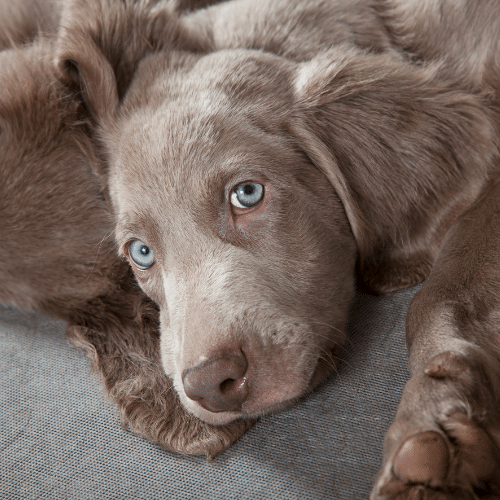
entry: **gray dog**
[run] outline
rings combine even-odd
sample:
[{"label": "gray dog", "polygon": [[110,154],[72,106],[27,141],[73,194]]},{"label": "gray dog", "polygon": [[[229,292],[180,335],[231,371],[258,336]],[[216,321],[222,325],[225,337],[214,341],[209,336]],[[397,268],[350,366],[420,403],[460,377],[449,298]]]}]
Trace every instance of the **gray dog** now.
[{"label": "gray dog", "polygon": [[[257,416],[289,406],[332,372],[336,347],[341,343],[357,272],[375,292],[384,292],[426,281],[411,305],[407,319],[411,377],[385,443],[384,462],[372,499],[465,498],[495,494],[500,487],[499,448],[500,345],[497,331],[500,294],[497,215],[500,113],[500,6],[496,1],[412,0],[234,0],[209,6],[156,1],[73,0],[43,5],[45,32],[58,32],[55,40],[40,36],[20,7],[8,14],[21,21],[4,36],[20,45],[35,38],[33,47],[3,51],[0,98],[1,231],[28,254],[24,259],[5,251],[0,258],[1,300],[43,309],[69,321],[69,334],[90,353],[132,428],[167,447],[186,452],[214,454],[230,444]],[[139,285],[152,302],[138,290],[124,261],[128,261]],[[51,111],[54,121],[36,122],[36,116]],[[141,390],[154,404],[137,404]],[[162,395],[172,383],[178,398]],[[35,234],[42,243],[36,249],[28,244]],[[39,86],[56,94],[41,98]],[[156,335],[158,308],[160,341]],[[51,272],[56,256],[59,270]]]}]

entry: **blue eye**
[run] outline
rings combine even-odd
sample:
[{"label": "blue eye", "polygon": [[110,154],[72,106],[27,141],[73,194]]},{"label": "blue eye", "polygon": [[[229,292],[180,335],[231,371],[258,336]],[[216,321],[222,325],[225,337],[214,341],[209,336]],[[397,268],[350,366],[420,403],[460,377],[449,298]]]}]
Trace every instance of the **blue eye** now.
[{"label": "blue eye", "polygon": [[132,260],[140,267],[146,269],[152,266],[155,261],[153,251],[144,243],[138,240],[135,240],[130,243],[129,248],[129,254]]},{"label": "blue eye", "polygon": [[260,184],[251,182],[247,182],[242,184],[238,186],[232,191],[230,200],[232,205],[239,208],[249,208],[258,204],[262,200],[264,193],[264,186]]}]

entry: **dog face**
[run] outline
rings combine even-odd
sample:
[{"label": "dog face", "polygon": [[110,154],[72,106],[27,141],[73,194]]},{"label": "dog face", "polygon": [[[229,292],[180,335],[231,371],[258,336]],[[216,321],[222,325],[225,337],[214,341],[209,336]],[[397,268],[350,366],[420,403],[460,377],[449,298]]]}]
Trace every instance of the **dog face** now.
[{"label": "dog face", "polygon": [[[333,368],[332,350],[342,339],[348,305],[352,297],[355,244],[341,204],[330,183],[283,130],[291,102],[284,99],[277,103],[269,96],[292,93],[275,71],[287,71],[253,55],[239,54],[234,57],[207,57],[197,63],[188,74],[170,76],[159,70],[154,56],[145,62],[140,74],[155,76],[147,82],[143,79],[131,88],[121,114],[104,141],[110,146],[109,190],[117,218],[117,238],[121,254],[128,259],[143,290],[157,302],[161,311],[161,353],[165,372],[172,378],[184,406],[203,420],[220,425],[241,416],[253,417],[285,406],[323,379]],[[202,78],[207,66],[216,63],[225,65],[209,83]]]}]

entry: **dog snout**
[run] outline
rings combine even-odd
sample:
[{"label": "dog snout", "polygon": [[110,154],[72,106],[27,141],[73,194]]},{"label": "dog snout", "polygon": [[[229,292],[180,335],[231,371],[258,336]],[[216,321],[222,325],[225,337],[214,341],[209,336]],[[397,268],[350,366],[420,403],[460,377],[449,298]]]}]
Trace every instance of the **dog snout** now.
[{"label": "dog snout", "polygon": [[205,409],[212,412],[239,411],[248,395],[247,371],[248,363],[244,353],[241,349],[236,351],[227,351],[214,354],[204,361],[184,370],[182,377],[185,394],[192,400],[196,401]]}]

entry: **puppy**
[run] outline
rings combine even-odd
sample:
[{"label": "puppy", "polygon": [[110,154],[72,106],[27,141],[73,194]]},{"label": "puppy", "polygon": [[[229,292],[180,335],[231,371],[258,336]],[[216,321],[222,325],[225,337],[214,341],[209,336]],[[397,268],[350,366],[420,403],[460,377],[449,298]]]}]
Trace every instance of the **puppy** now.
[{"label": "puppy", "polygon": [[[413,302],[408,317],[411,378],[386,441],[384,464],[372,498],[454,498],[458,496],[492,494],[499,485],[498,336],[495,326],[497,245],[494,236],[498,150],[498,8],[494,1],[453,3],[448,1],[338,2],[333,4],[318,1],[228,2],[176,18],[165,12],[136,30],[148,43],[137,52],[124,35],[130,26],[114,22],[118,7],[100,1],[68,3],[58,41],[58,63],[63,83],[79,91],[92,120],[103,161],[90,164],[111,204],[120,254],[129,261],[139,284],[160,308],[162,365],[189,413],[210,424],[229,425],[287,406],[325,377],[331,369],[332,351],[342,339],[346,313],[352,297],[356,267],[375,291],[388,291],[428,279]],[[122,26],[118,37],[109,26]]]},{"label": "puppy", "polygon": [[[124,425],[167,448],[184,453],[214,455],[226,448],[251,425],[252,421],[238,421],[224,427],[215,427],[200,421],[186,412],[180,404],[170,381],[164,374],[159,357],[157,308],[138,287],[127,263],[119,259],[113,239],[114,223],[98,180],[92,172],[101,160],[93,143],[93,128],[87,112],[73,92],[59,82],[53,62],[56,48],[49,29],[42,35],[33,24],[25,23],[17,29],[14,22],[9,28],[17,32],[16,47],[1,46],[0,58],[0,227],[3,250],[0,257],[0,302],[39,309],[68,322],[67,334],[74,344],[84,349],[103,378],[105,390],[118,405]],[[8,34],[6,45],[10,46],[14,37]]]}]

